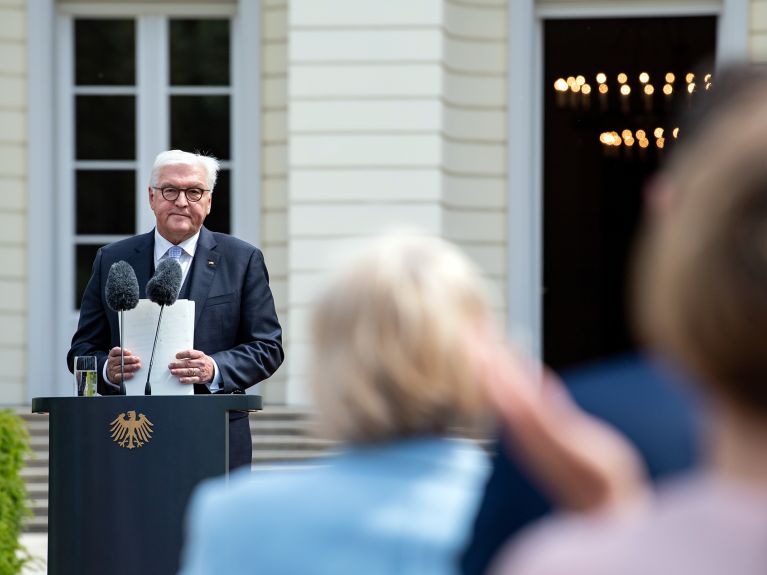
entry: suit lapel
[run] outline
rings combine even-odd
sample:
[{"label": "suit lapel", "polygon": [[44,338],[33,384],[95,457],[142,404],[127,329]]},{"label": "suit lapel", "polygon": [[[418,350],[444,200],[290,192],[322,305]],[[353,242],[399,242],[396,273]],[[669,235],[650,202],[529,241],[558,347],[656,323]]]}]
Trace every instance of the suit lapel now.
[{"label": "suit lapel", "polygon": [[206,228],[202,226],[191,271],[191,281],[189,295],[189,299],[195,301],[195,329],[201,316],[202,310],[215,277],[220,257],[219,253],[214,251],[217,245],[213,235]]},{"label": "suit lapel", "polygon": [[140,298],[146,298],[146,285],[153,274],[154,270],[154,229],[151,232],[138,236],[138,242],[131,254],[126,257],[126,261],[132,266],[136,274],[139,287],[139,294]]}]

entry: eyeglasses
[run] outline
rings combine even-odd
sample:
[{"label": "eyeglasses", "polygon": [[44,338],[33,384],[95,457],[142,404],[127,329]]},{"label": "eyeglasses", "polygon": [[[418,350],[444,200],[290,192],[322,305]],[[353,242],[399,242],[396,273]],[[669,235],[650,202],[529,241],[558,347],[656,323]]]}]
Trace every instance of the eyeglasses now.
[{"label": "eyeglasses", "polygon": [[210,190],[199,188],[186,188],[168,187],[158,188],[153,186],[152,188],[160,191],[164,199],[168,201],[176,201],[183,191],[188,202],[197,202],[202,198],[203,194]]}]

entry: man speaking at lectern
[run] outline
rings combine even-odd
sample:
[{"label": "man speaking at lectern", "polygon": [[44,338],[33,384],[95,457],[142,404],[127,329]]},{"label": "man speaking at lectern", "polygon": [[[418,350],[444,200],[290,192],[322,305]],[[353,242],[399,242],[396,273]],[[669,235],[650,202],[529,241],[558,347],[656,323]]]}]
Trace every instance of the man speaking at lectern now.
[{"label": "man speaking at lectern", "polygon": [[[182,285],[179,297],[195,301],[194,350],[179,350],[174,362],[167,366],[180,383],[194,385],[195,394],[220,393],[244,393],[245,389],[271,376],[282,362],[281,328],[276,313],[262,252],[252,245],[228,235],[209,231],[202,224],[210,211],[219,165],[215,158],[176,150],[160,152],[154,163],[147,195],[156,219],[155,230],[102,247],[96,255],[91,276],[82,299],[78,327],[67,356],[69,370],[75,356],[97,355],[99,376],[98,389],[103,396],[119,393],[121,377],[118,314],[109,308],[104,298],[106,279],[112,264],[123,259],[135,269],[141,298],[145,298],[145,287],[159,262],[168,257],[177,257],[182,269]],[[247,412],[230,413],[229,469],[251,464],[252,447]],[[124,365],[126,382],[143,365],[148,366],[149,358],[141,358],[125,351]]]}]

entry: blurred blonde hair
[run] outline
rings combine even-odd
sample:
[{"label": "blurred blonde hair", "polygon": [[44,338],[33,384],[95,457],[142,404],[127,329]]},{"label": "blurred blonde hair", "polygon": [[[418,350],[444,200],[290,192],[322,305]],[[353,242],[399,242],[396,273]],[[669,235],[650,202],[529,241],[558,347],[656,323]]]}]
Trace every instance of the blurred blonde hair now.
[{"label": "blurred blonde hair", "polygon": [[488,315],[486,300],[478,273],[465,257],[454,247],[440,239],[409,234],[390,234],[374,242],[343,270],[321,296],[314,316],[312,388],[322,430],[332,437],[352,443],[364,443],[425,434],[444,434],[455,426],[473,423],[482,405],[472,357],[472,332]]}]

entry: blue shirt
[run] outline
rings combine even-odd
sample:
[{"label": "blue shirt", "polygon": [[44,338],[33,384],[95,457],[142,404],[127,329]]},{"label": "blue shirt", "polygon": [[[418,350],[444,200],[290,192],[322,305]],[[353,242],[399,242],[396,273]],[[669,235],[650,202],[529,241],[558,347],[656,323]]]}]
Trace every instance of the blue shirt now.
[{"label": "blue shirt", "polygon": [[193,497],[188,518],[188,536],[182,558],[182,574],[311,574],[420,575],[457,573],[457,555],[464,546],[488,470],[487,458],[479,447],[468,441],[440,438],[419,438],[351,449],[318,461],[312,468],[237,473],[227,486],[222,479],[205,483]]}]

